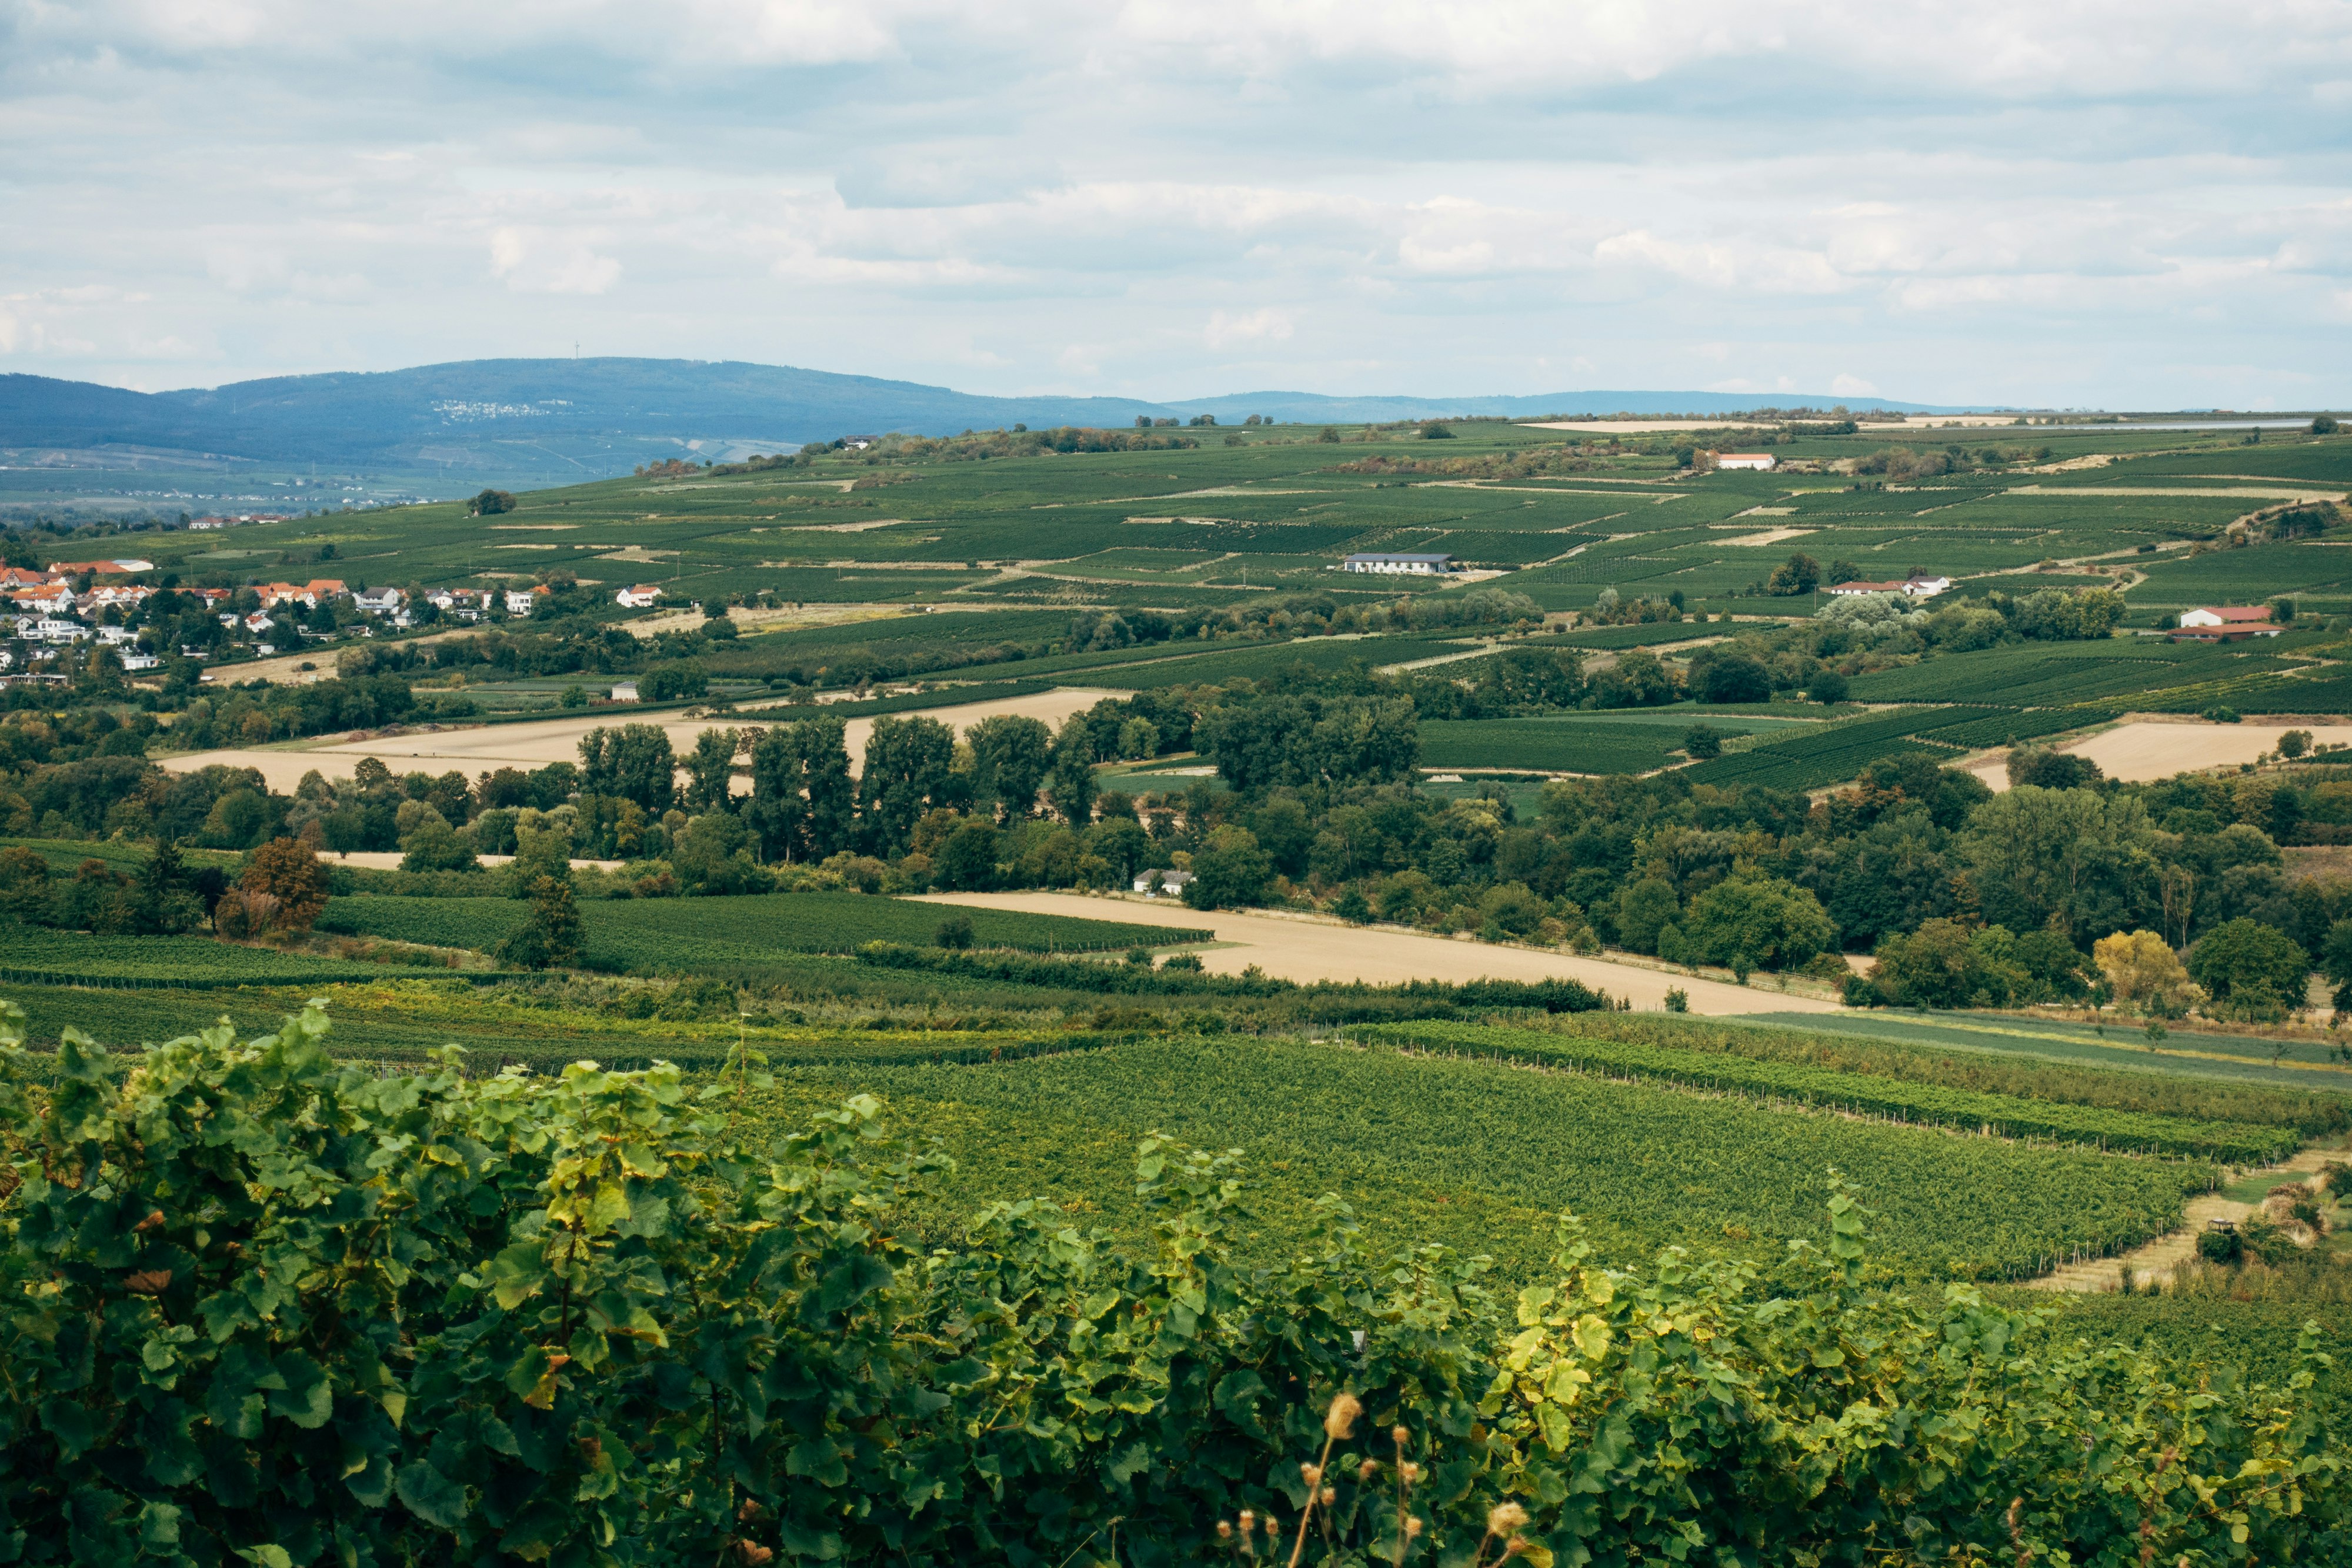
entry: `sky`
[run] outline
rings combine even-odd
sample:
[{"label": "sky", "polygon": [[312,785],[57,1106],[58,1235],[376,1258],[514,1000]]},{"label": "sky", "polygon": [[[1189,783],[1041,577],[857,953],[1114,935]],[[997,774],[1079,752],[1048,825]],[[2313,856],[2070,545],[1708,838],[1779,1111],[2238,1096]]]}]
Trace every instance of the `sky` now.
[{"label": "sky", "polygon": [[579,353],[776,363],[1001,393],[1189,397],[1263,389],[1432,395],[1679,388],[2047,407],[2300,409],[2352,404],[2352,5],[2294,0],[1922,4],[1591,0],[936,4],[880,0],[0,0],[0,369],[158,390],[277,374]]}]

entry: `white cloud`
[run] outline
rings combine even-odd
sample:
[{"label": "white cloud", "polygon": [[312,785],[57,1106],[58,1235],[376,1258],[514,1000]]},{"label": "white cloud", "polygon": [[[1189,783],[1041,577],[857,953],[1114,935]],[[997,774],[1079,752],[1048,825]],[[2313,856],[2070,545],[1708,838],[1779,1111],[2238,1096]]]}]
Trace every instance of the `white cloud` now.
[{"label": "white cloud", "polygon": [[1222,310],[1213,311],[1203,333],[1203,341],[1213,349],[1222,350],[1243,344],[1282,342],[1292,337],[1296,326],[1289,313],[1268,307],[1236,316]]},{"label": "white cloud", "polygon": [[623,268],[616,259],[597,254],[586,244],[560,237],[533,235],[509,226],[494,231],[489,239],[491,271],[516,291],[593,296],[605,293],[618,281]]},{"label": "white cloud", "polygon": [[1892,397],[2097,404],[2246,401],[2264,375],[2352,402],[2352,363],[2326,331],[2352,309],[2352,181],[2345,174],[2352,8],[2252,0],[2222,29],[2189,0],[1985,5],[1935,16],[1855,1],[1134,0],[1110,9],[1056,0],[977,10],[926,0],[558,0],[334,7],[312,0],[0,0],[0,139],[43,153],[14,163],[0,269],[15,289],[0,367],[142,379],[249,374],[544,350],[578,333],[613,353],[769,358],[1001,390],[1052,385],[1162,395],[1244,373],[1334,391],[1672,385],[1679,363],[1752,390],[1820,392],[1866,363]]},{"label": "white cloud", "polygon": [[1831,393],[1842,397],[1874,397],[1882,395],[1880,388],[1871,381],[1847,374],[1840,373],[1832,378],[1830,386]]}]

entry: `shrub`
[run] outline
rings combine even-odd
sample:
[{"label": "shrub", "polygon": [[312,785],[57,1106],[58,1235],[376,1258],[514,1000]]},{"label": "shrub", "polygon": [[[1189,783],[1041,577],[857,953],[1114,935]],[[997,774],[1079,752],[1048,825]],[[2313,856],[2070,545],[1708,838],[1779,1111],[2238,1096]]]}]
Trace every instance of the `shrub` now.
[{"label": "shrub", "polygon": [[328,873],[310,847],[294,838],[278,837],[251,852],[239,882],[247,894],[265,894],[275,900],[274,924],[282,929],[308,930],[324,909],[330,894]]},{"label": "shrub", "polygon": [[2227,1265],[2239,1263],[2243,1258],[2244,1249],[2242,1239],[2234,1228],[2225,1229],[2209,1227],[2198,1234],[2197,1247],[2199,1257],[2208,1262]]},{"label": "shrub", "polygon": [[940,922],[934,931],[934,945],[946,950],[967,950],[973,944],[973,924],[969,915],[957,915]]}]

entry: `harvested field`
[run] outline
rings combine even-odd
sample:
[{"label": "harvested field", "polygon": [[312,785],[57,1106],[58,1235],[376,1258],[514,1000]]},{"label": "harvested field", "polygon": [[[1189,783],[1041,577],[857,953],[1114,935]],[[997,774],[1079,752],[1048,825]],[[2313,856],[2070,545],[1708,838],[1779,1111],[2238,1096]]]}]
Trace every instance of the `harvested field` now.
[{"label": "harvested field", "polygon": [[[720,722],[664,715],[634,721],[625,710],[607,710],[594,715],[496,726],[446,730],[287,750],[230,750],[164,756],[160,764],[173,772],[193,772],[215,764],[258,769],[275,791],[291,794],[304,773],[315,769],[331,781],[350,779],[363,757],[377,757],[396,773],[457,770],[473,774],[509,765],[530,771],[554,762],[577,762],[579,740],[592,730],[638,721],[656,722],[668,734],[674,751],[684,752],[706,729],[771,723],[793,715],[754,711]],[[950,724],[961,733],[981,720],[1003,713],[1040,719],[1052,727],[1107,697],[1124,697],[1124,691],[1066,688],[1025,696],[917,710],[894,716],[913,717],[915,711]],[[862,766],[863,750],[875,721],[864,717],[847,721],[845,742],[854,767]]]},{"label": "harvested field", "polygon": [[2286,730],[2308,726],[2282,724],[2171,723],[2142,721],[2126,723],[2062,748],[2095,762],[2108,776],[2132,783],[2166,778],[2178,772],[2251,763],[2263,752],[2273,751]]},{"label": "harvested field", "polygon": [[[2107,777],[2131,783],[2161,780],[2183,772],[2252,763],[2260,754],[2275,750],[2281,735],[2290,729],[2310,729],[2321,739],[2352,740],[2352,733],[2344,732],[2352,721],[2334,725],[2258,723],[2222,724],[2200,721],[2135,721],[2056,748],[2095,761]],[[2008,788],[2005,751],[1967,765],[1997,792]]]},{"label": "harvested field", "polygon": [[[1528,982],[1570,978],[1632,1002],[1637,1009],[1660,1010],[1670,986],[1686,991],[1691,1013],[1716,1016],[1769,1012],[1837,1013],[1837,1004],[1778,992],[1762,984],[1746,987],[1591,958],[1260,912],[1184,910],[1183,921],[1213,929],[1222,946],[1201,953],[1211,973],[1238,974],[1254,963],[1268,974],[1306,984],[1320,981],[1397,984],[1420,978],[1459,984],[1486,978]],[[1171,905],[1066,893],[953,893],[928,895],[934,901],[1095,919],[1144,918],[1125,910]]]}]

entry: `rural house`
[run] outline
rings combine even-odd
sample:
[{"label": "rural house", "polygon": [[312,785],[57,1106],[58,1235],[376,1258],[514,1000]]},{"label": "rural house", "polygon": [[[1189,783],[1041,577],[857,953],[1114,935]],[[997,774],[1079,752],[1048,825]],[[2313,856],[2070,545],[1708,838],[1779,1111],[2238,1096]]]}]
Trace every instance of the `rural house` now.
[{"label": "rural house", "polygon": [[1340,564],[1342,570],[1358,573],[1420,574],[1442,574],[1448,572],[1454,558],[1450,553],[1379,552],[1359,552],[1347,555]]},{"label": "rural house", "polygon": [[1891,594],[1915,598],[1931,598],[1948,591],[1951,585],[1949,578],[1938,575],[1917,575],[1906,579],[1875,582],[1856,580],[1828,585],[1823,591],[1833,596],[1853,596],[1871,594]]},{"label": "rural house", "polygon": [[1133,890],[1150,897],[1180,897],[1184,886],[1194,879],[1194,872],[1179,869],[1152,869],[1136,877],[1132,885]]},{"label": "rural house", "polygon": [[1765,453],[1715,453],[1713,457],[1714,466],[1719,470],[1739,470],[1769,471],[1776,466],[1775,457]]},{"label": "rural house", "polygon": [[2277,637],[2286,628],[2274,621],[2269,605],[2250,606],[2201,606],[2183,612],[2179,618],[2182,635],[2195,641],[2228,641],[2256,636]]},{"label": "rural house", "polygon": [[615,595],[616,603],[625,607],[639,608],[651,607],[664,592],[658,585],[638,584],[623,588]]}]

